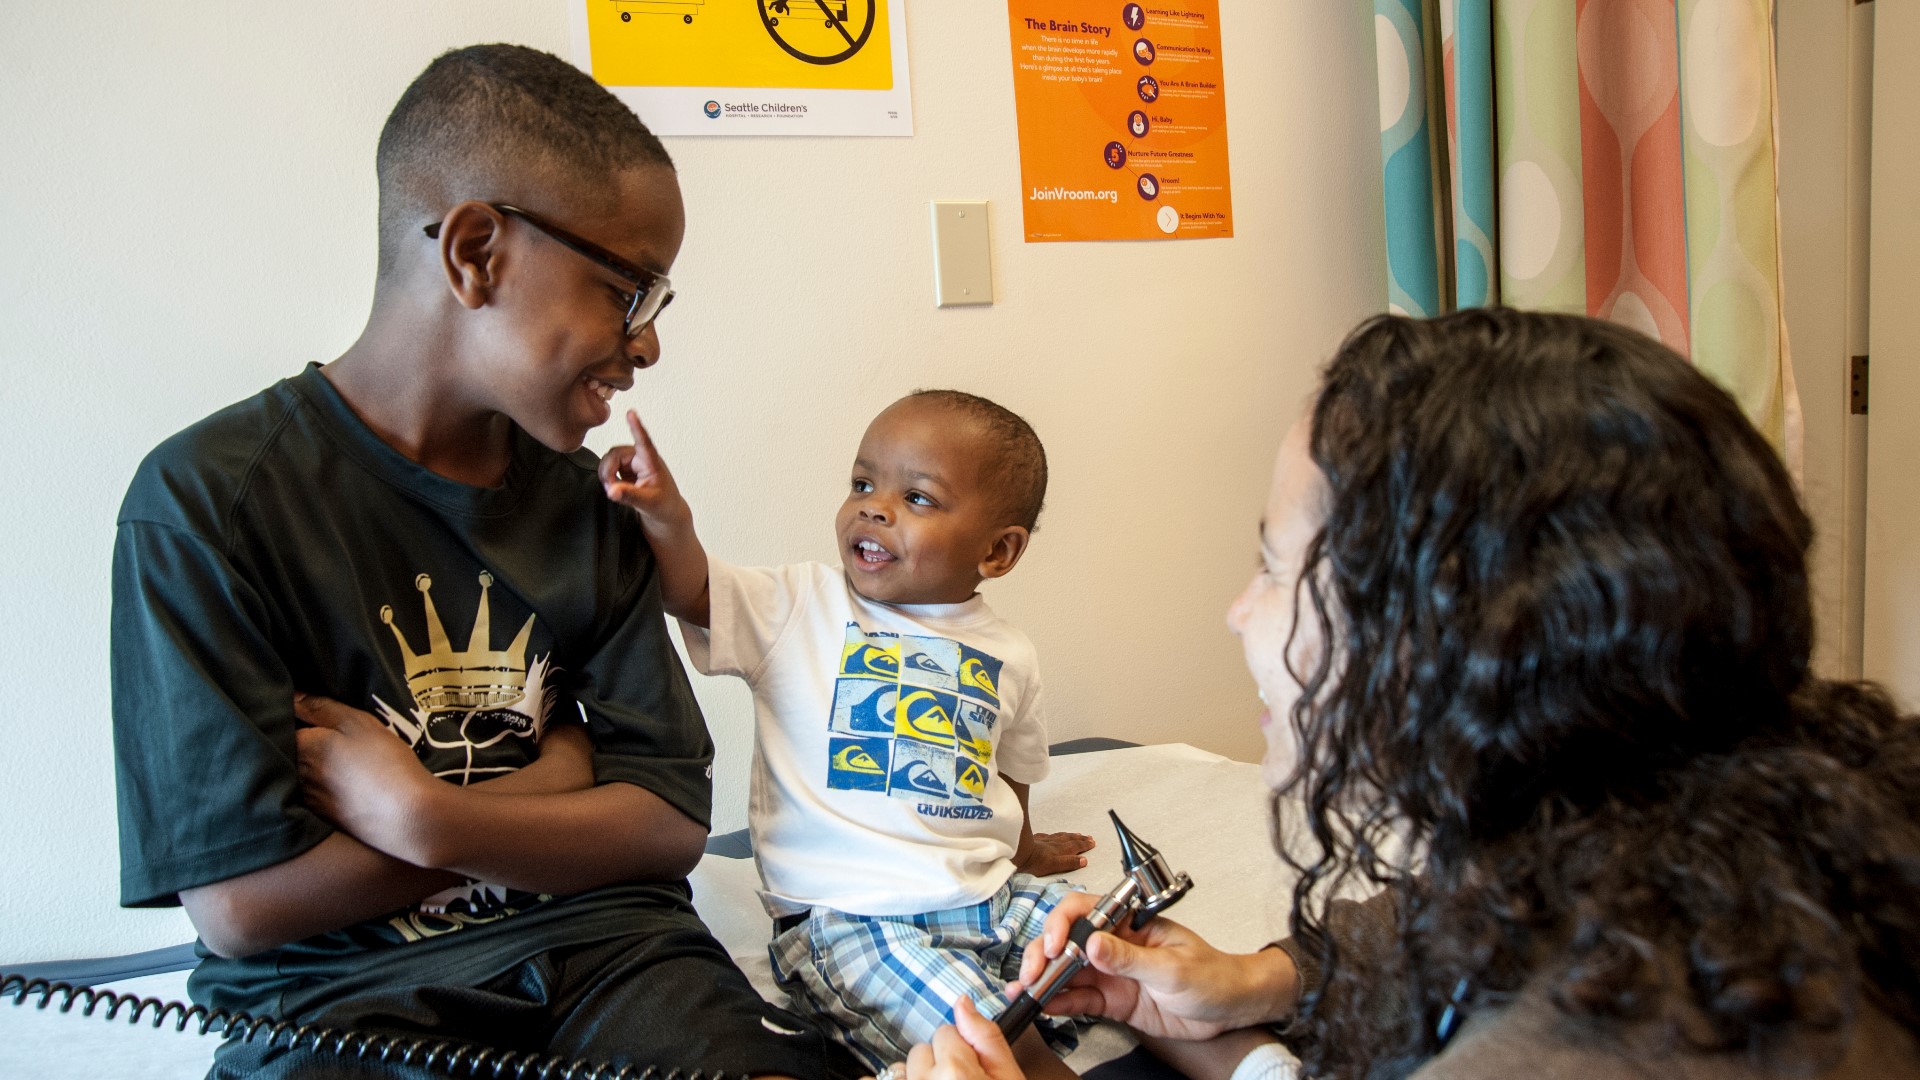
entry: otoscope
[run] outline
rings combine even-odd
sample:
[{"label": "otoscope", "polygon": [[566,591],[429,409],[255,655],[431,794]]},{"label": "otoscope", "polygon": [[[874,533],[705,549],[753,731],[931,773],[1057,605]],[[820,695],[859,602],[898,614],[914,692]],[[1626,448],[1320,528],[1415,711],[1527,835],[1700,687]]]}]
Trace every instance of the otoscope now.
[{"label": "otoscope", "polygon": [[996,1022],[1010,1043],[1038,1017],[1042,1008],[1087,962],[1086,943],[1093,933],[1112,929],[1130,915],[1130,927],[1136,930],[1185,896],[1194,883],[1186,872],[1174,873],[1158,850],[1131,832],[1113,810],[1108,811],[1118,836],[1125,878],[1102,898],[1089,914],[1074,920],[1065,948],[999,1017]]}]

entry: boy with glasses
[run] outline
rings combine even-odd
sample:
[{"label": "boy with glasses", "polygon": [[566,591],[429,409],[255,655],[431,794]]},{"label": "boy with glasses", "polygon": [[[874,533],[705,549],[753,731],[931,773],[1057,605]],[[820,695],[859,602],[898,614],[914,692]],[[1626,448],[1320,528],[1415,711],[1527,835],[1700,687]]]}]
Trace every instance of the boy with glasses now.
[{"label": "boy with glasses", "polygon": [[[185,905],[206,957],[189,984],[196,1001],[315,1024],[450,1037],[506,1048],[636,1065],[824,1080],[845,1062],[803,1021],[762,1001],[695,915],[684,878],[700,857],[709,820],[712,744],[665,631],[652,559],[637,521],[601,499],[586,432],[610,418],[609,398],[660,357],[654,320],[673,294],[667,276],[685,229],[676,176],[664,148],[622,104],[569,64],[527,48],[483,45],[442,55],[402,95],[379,141],[380,246],[374,306],[363,335],[345,352],[169,438],[143,462],[121,509],[114,557],[113,686],[125,905]],[[230,1042],[217,1055],[213,1076],[410,1075],[317,1053]]]}]

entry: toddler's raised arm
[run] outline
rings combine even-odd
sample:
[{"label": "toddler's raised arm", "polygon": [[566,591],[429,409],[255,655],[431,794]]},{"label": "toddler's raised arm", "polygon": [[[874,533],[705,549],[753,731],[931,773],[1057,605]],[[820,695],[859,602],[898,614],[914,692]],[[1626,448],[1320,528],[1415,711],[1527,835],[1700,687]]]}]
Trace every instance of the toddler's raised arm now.
[{"label": "toddler's raised arm", "polygon": [[629,409],[627,417],[635,444],[614,447],[601,458],[599,474],[608,498],[634,509],[641,519],[644,534],[653,551],[661,580],[663,606],[667,614],[705,628],[710,622],[707,556],[695,530],[690,507],[682,495],[636,413]]}]

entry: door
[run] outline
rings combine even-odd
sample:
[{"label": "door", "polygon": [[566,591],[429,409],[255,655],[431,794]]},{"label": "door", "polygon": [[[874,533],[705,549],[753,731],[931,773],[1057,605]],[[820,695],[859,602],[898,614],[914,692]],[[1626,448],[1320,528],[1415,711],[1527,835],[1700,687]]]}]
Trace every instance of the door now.
[{"label": "door", "polygon": [[1886,685],[1906,709],[1920,708],[1920,299],[1920,157],[1920,63],[1920,2],[1891,0],[1871,5],[1874,37],[1869,317],[1870,390],[1867,441],[1864,563],[1863,674]]}]

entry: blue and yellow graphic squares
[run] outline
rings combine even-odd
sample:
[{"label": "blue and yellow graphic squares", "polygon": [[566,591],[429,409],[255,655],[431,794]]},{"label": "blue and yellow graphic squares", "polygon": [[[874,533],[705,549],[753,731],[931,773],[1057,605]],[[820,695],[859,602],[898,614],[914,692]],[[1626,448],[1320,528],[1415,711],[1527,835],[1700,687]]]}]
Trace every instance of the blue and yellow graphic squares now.
[{"label": "blue and yellow graphic squares", "polygon": [[893,744],[893,757],[888,783],[888,795],[923,802],[946,803],[951,801],[950,785],[954,775],[954,756],[951,750],[896,739]]},{"label": "blue and yellow graphic squares", "polygon": [[834,737],[829,740],[828,788],[839,790],[864,790],[884,792],[888,789],[891,740],[884,738],[855,739]]},{"label": "blue and yellow graphic squares", "polygon": [[954,718],[957,700],[953,695],[920,688],[903,686],[899,691],[894,730],[897,737],[948,747],[955,744]]},{"label": "blue and yellow graphic squares", "polygon": [[986,767],[975,761],[969,759],[963,755],[957,758],[954,791],[956,797],[977,802],[984,800],[988,776]]},{"label": "blue and yellow graphic squares", "polygon": [[992,731],[996,718],[993,711],[975,702],[961,700],[954,718],[953,730],[957,747],[964,754],[983,764],[988,764],[992,762],[994,744]]},{"label": "blue and yellow graphic squares", "polygon": [[1000,660],[961,644],[959,674],[960,694],[986,701],[997,708],[1001,703],[999,686],[1002,664]]},{"label": "blue and yellow graphic squares", "polygon": [[958,691],[962,646],[948,639],[904,635],[900,640],[901,656],[900,677],[901,683],[943,690],[951,693]]},{"label": "blue and yellow graphic squares", "polygon": [[935,637],[866,632],[856,623],[848,623],[840,656],[831,709],[827,787],[836,790],[874,791],[913,801],[924,811],[970,802],[979,815],[991,778],[1002,662],[956,641]]},{"label": "blue and yellow graphic squares", "polygon": [[834,701],[830,729],[834,732],[861,736],[874,735],[892,736],[895,732],[898,701],[901,687],[896,683],[863,678],[841,678],[836,681]]},{"label": "blue and yellow graphic squares", "polygon": [[843,677],[862,678],[898,682],[900,678],[901,648],[898,638],[871,640],[859,633],[857,627],[850,625],[847,640],[843,648],[839,673]]}]

